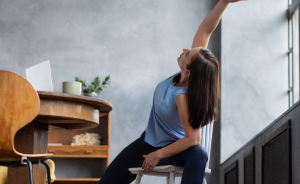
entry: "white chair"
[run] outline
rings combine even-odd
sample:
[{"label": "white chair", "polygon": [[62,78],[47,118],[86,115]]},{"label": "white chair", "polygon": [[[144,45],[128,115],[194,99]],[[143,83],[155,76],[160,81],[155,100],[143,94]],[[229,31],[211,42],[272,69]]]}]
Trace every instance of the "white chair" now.
[{"label": "white chair", "polygon": [[[152,171],[149,173],[143,173],[143,171],[142,167],[134,168],[129,168],[129,170],[132,174],[136,174],[137,175],[136,179],[135,184],[140,184],[141,179],[143,175],[158,176],[162,176],[167,177],[167,184],[174,184],[175,182],[175,177],[181,177],[183,173],[183,167],[176,166],[172,165],[166,165],[164,166],[158,166],[154,167]],[[205,176],[211,173],[211,170],[209,169],[210,153],[212,139],[213,127],[213,122],[202,128],[201,133],[202,133],[201,144],[203,147],[207,152],[208,156],[208,160],[206,165],[204,178],[203,180],[203,184],[206,184],[206,181]]]}]

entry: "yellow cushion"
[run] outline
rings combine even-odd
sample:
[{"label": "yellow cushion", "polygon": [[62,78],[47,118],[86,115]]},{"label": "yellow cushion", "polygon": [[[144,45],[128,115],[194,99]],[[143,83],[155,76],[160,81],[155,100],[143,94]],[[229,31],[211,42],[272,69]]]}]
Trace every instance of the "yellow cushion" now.
[{"label": "yellow cushion", "polygon": [[56,179],[56,177],[54,173],[55,171],[55,165],[53,161],[54,160],[48,159],[46,161],[48,164],[50,168],[50,172],[51,182],[52,184]]},{"label": "yellow cushion", "polygon": [[0,184],[6,184],[7,182],[7,172],[8,168],[3,166],[0,166]]}]

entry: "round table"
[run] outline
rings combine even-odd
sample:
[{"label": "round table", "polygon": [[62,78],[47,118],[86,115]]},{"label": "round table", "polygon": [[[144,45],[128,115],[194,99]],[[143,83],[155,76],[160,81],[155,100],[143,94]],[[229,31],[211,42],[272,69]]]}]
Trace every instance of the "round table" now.
[{"label": "round table", "polygon": [[43,123],[47,123],[51,128],[60,128],[72,130],[77,129],[86,129],[93,128],[99,125],[99,117],[106,115],[112,110],[112,106],[109,102],[96,98],[89,97],[76,95],[66,94],[67,93],[46,92],[38,91],[40,99],[40,110],[36,119],[36,121]]},{"label": "round table", "polygon": [[[17,132],[14,141],[16,150],[22,153],[34,154],[43,153],[47,153],[48,139],[48,129],[65,129],[69,130],[88,129],[93,128],[99,125],[100,117],[108,114],[112,109],[111,103],[97,98],[62,93],[38,91],[38,93],[40,100],[40,109],[36,118],[30,123]],[[23,183],[27,183],[28,181],[27,167],[12,167],[8,169],[8,184]],[[34,165],[33,170],[34,183],[45,183],[46,177],[46,169],[42,166]]]}]

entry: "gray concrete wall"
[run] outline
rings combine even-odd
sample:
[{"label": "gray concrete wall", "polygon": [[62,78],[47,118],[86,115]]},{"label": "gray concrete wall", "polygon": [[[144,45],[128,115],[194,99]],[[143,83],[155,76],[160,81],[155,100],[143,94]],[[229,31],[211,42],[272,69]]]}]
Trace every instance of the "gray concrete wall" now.
[{"label": "gray concrete wall", "polygon": [[[46,60],[50,60],[54,87],[54,91],[61,92],[61,85],[63,81],[72,81],[76,75],[90,82],[97,74],[102,78],[109,74],[111,75],[111,84],[98,96],[105,100],[112,99],[113,109],[112,113],[111,142],[111,159],[115,158],[120,151],[141,135],[146,127],[152,103],[152,97],[156,84],[180,70],[177,64],[177,57],[182,53],[182,49],[191,47],[193,37],[199,25],[210,10],[215,1],[207,1],[192,0],[188,1],[178,0],[161,0],[157,1],[143,0],[126,0],[122,1],[112,0],[107,1],[101,0],[80,1],[76,0],[53,0],[39,1],[35,0],[19,1],[0,0],[0,69],[10,70],[25,76],[25,68],[29,67]],[[165,182],[165,178],[153,177],[144,177],[142,183],[160,183]],[[210,48],[219,53],[219,41],[218,36],[211,39]],[[175,183],[180,183],[178,178]]]},{"label": "gray concrete wall", "polygon": [[221,118],[221,163],[242,146],[288,108],[288,97],[287,93],[288,85],[288,62],[287,58],[288,38],[288,28],[286,15],[287,7],[287,0],[250,0],[252,1],[241,2],[230,5],[224,15],[222,21],[222,57],[221,84],[222,88],[221,93],[221,107],[222,111]]}]

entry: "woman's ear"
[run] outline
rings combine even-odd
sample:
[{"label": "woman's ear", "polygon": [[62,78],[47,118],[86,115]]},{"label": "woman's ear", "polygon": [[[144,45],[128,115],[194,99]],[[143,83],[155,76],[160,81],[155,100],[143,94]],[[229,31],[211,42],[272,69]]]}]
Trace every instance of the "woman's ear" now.
[{"label": "woman's ear", "polygon": [[186,70],[184,73],[185,76],[189,77],[190,75],[190,70]]}]

